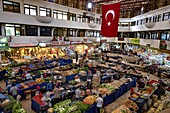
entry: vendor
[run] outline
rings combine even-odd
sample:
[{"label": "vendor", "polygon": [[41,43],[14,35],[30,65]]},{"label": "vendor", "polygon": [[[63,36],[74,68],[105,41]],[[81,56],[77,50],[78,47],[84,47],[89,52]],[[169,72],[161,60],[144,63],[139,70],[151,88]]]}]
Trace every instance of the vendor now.
[{"label": "vendor", "polygon": [[138,84],[138,90],[140,90],[140,89],[145,87],[144,78],[142,78],[137,82]]},{"label": "vendor", "polygon": [[33,78],[32,77],[30,73],[26,72],[25,78],[27,79],[25,80],[29,80]]},{"label": "vendor", "polygon": [[24,73],[22,68],[20,66],[19,72],[17,72],[21,75]]}]

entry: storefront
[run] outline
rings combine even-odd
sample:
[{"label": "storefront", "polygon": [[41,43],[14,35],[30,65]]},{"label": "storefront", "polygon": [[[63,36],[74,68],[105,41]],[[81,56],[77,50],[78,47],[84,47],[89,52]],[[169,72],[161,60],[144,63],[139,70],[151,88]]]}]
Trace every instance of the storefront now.
[{"label": "storefront", "polygon": [[8,56],[6,51],[9,49],[8,43],[8,39],[5,37],[0,37],[0,60],[2,60],[6,57],[4,56]]}]

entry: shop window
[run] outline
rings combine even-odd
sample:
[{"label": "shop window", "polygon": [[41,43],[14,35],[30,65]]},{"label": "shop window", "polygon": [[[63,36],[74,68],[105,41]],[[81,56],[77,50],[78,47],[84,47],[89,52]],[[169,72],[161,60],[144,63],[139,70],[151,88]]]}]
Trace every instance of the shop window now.
[{"label": "shop window", "polygon": [[69,29],[70,31],[69,30],[70,34],[68,35],[72,36],[76,36],[76,29]]},{"label": "shop window", "polygon": [[132,23],[131,21],[131,26],[135,26],[135,21],[133,21]]},{"label": "shop window", "polygon": [[45,8],[40,7],[40,16],[44,16],[51,17],[51,9]]},{"label": "shop window", "polygon": [[20,36],[21,34],[21,26],[20,25],[6,24],[5,27],[5,35],[8,36]]},{"label": "shop window", "polygon": [[170,12],[166,12],[168,13],[164,13],[163,16],[163,21],[165,21],[169,19],[170,19]]},{"label": "shop window", "polygon": [[96,24],[101,24],[101,19],[100,18],[96,18]]},{"label": "shop window", "polygon": [[72,21],[76,21],[76,14],[70,13],[70,20]]},{"label": "shop window", "polygon": [[168,32],[166,31],[161,31],[161,40],[167,40],[167,36]]},{"label": "shop window", "polygon": [[90,22],[88,23],[95,23],[95,18],[90,18]]},{"label": "shop window", "polygon": [[152,31],[151,34],[151,39],[158,39],[158,32],[156,31]]},{"label": "shop window", "polygon": [[153,16],[153,22],[156,22],[157,20],[157,15]]},{"label": "shop window", "polygon": [[51,36],[52,30],[52,28],[48,27],[40,27],[40,36]]},{"label": "shop window", "polygon": [[148,23],[152,22],[152,17],[148,17],[147,19],[146,17],[146,23]]},{"label": "shop window", "polygon": [[29,5],[25,4],[24,7],[24,13],[27,15],[32,15],[36,16],[37,14],[37,6]]},{"label": "shop window", "polygon": [[136,24],[137,26],[139,22],[139,21],[137,19]]},{"label": "shop window", "polygon": [[78,15],[78,22],[83,22],[83,15]]},{"label": "shop window", "polygon": [[157,20],[157,22],[160,22],[161,20],[161,14],[159,14]]},{"label": "shop window", "polygon": [[100,37],[100,31],[97,31],[97,37]]},{"label": "shop window", "polygon": [[10,1],[4,0],[3,1],[3,11],[13,12],[16,13],[20,13],[20,3]]},{"label": "shop window", "polygon": [[29,25],[25,26],[26,30],[26,36],[38,36],[38,27],[36,26],[27,26]]},{"label": "shop window", "polygon": [[65,12],[63,12],[63,20],[67,20],[67,13]]},{"label": "shop window", "polygon": [[56,19],[60,19],[67,20],[68,18],[67,12],[65,12],[54,10],[53,13],[54,18]]},{"label": "shop window", "polygon": [[63,36],[63,28],[56,28],[54,31],[54,36]]}]

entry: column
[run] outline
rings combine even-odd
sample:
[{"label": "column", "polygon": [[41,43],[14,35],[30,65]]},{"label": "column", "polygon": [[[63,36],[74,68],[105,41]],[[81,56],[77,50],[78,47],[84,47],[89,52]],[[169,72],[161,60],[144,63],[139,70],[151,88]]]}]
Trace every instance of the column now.
[{"label": "column", "polygon": [[40,26],[38,26],[38,36],[40,36]]},{"label": "column", "polygon": [[24,0],[21,0],[20,5],[20,10],[21,14],[24,14]]},{"label": "column", "polygon": [[21,34],[22,36],[26,36],[26,32],[25,25],[21,25]]},{"label": "column", "polygon": [[0,0],[0,11],[3,11],[3,7],[2,0]]},{"label": "column", "polygon": [[1,24],[1,26],[2,36],[5,36],[5,24]]}]

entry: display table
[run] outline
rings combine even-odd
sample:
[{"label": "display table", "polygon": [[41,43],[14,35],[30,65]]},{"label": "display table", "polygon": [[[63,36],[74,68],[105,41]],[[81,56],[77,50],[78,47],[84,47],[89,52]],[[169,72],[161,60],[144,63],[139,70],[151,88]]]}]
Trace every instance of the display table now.
[{"label": "display table", "polygon": [[0,80],[4,80],[5,78],[6,70],[4,70],[0,72]]},{"label": "display table", "polygon": [[78,72],[77,74],[73,74],[66,76],[66,83],[67,83],[72,80],[74,80],[74,77],[78,75],[79,76]]},{"label": "display table", "polygon": [[[119,89],[117,89],[109,95],[108,95],[103,98],[104,102],[104,106],[106,106],[110,104],[116,100],[118,98],[129,90],[132,88],[130,87],[136,87],[136,80],[138,79],[134,78],[133,77],[133,81],[123,84]],[[86,113],[96,113],[96,104],[93,104],[91,107]]]}]

